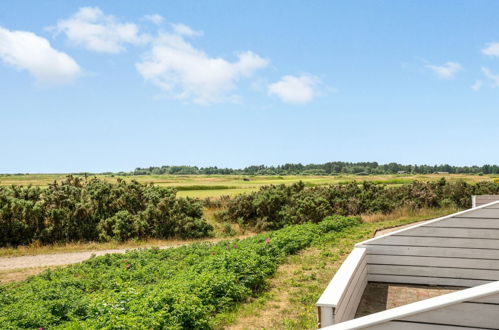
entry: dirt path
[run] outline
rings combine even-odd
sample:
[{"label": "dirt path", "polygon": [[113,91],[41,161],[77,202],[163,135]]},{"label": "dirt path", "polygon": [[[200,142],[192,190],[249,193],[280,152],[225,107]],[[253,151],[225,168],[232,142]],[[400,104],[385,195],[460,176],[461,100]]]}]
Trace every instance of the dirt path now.
[{"label": "dirt path", "polygon": [[[18,257],[0,258],[0,271],[17,269],[22,268],[53,266],[57,266],[78,263],[90,258],[92,255],[99,256],[111,253],[123,253],[131,249],[112,249],[110,250],[94,251],[50,254],[31,256],[22,256]],[[162,248],[168,248],[167,246]]]},{"label": "dirt path", "polygon": [[[81,262],[88,259],[93,255],[98,256],[114,253],[124,253],[127,251],[134,249],[112,249],[97,251],[74,252],[66,253],[46,254],[31,256],[9,257],[0,257],[0,272],[11,270],[38,267],[51,267],[72,264]],[[375,236],[379,236],[397,230],[423,222],[423,221],[419,222],[413,223],[407,225],[381,230],[376,232]],[[160,249],[164,249],[168,248],[182,246],[180,245],[170,245],[168,246],[161,246]]]},{"label": "dirt path", "polygon": [[[125,248],[121,249],[112,249],[77,252],[71,252],[48,254],[44,254],[28,256],[10,257],[0,257],[0,273],[2,272],[19,269],[23,269],[37,267],[52,267],[72,264],[81,262],[92,257],[92,255],[99,256],[116,253],[122,253],[141,248]],[[229,239],[231,240],[237,238],[242,239],[251,236],[251,234],[237,237],[214,239],[209,239],[205,241],[199,241],[199,243],[208,242],[216,242]],[[159,246],[160,249],[166,249],[191,244],[194,242],[188,242],[184,244],[176,244]]]}]

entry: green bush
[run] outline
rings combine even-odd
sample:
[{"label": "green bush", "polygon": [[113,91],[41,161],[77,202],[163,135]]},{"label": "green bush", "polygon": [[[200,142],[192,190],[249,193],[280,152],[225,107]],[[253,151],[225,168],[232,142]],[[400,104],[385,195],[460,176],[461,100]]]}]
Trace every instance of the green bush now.
[{"label": "green bush", "polygon": [[317,222],[327,216],[337,214],[347,216],[374,213],[389,213],[395,209],[404,207],[413,209],[455,206],[462,208],[467,208],[471,206],[471,195],[490,194],[499,194],[499,184],[491,182],[481,182],[474,184],[469,184],[463,181],[451,182],[442,179],[436,182],[424,182],[416,181],[398,186],[389,187],[385,185],[368,182],[359,183],[353,182],[333,185],[317,186],[308,188],[301,182],[289,186],[283,185],[274,185],[262,187],[259,191],[243,195],[239,195],[230,200],[224,200],[225,208],[217,213],[216,217],[221,221],[235,222],[257,230],[278,229],[290,224],[296,224],[308,222]]},{"label": "green bush", "polygon": [[176,236],[184,238],[191,237],[204,237],[210,234],[212,227],[202,217],[202,202],[187,198],[177,198],[175,190],[149,185],[141,184],[135,181],[128,182],[118,179],[115,184],[94,178],[81,178],[70,176],[60,183],[55,182],[44,189],[28,186],[0,187],[0,246],[27,244],[37,240],[43,243],[78,241],[103,241],[150,237],[165,238]]},{"label": "green bush", "polygon": [[[265,280],[273,275],[286,256],[308,247],[315,241],[319,241],[326,233],[341,230],[359,223],[359,219],[336,216],[315,224],[309,223],[301,225],[289,226],[283,229],[242,240],[226,241],[215,244],[196,244],[164,250],[155,249],[132,251],[125,254],[114,254],[93,258],[80,264],[53,271],[47,271],[24,282],[0,287],[0,323],[3,329],[36,328],[83,329],[208,329],[214,313],[226,311],[236,303],[241,302],[265,288]],[[116,217],[128,217],[123,212]]]}]

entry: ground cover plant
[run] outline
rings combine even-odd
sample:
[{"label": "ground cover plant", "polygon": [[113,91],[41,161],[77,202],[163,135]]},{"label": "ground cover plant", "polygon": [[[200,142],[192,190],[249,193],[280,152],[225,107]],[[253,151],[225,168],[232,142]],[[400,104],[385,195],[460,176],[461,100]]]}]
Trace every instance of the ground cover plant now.
[{"label": "ground cover plant", "polygon": [[285,263],[281,265],[273,278],[268,281],[269,289],[256,297],[236,306],[227,312],[217,314],[212,322],[214,329],[317,329],[317,311],[315,304],[335,273],[348,255],[356,243],[373,237],[375,232],[380,229],[395,227],[418,221],[435,218],[460,211],[452,208],[443,208],[439,209],[429,209],[391,213],[387,215],[380,215],[375,222],[365,222],[372,221],[371,216],[362,217],[363,223],[358,226],[349,227],[339,232],[331,232],[324,235],[310,247],[297,254],[289,256]]},{"label": "ground cover plant", "polygon": [[84,178],[68,176],[64,181],[51,183],[46,189],[29,186],[20,186],[0,187],[0,246],[16,246],[22,244],[28,244],[34,241],[45,243],[79,241],[95,241],[126,240],[134,238],[164,238],[175,237],[188,238],[209,236],[212,227],[203,218],[202,204],[197,200],[189,198],[178,198],[174,189],[155,186],[151,184],[141,184],[135,181],[128,182],[118,179],[115,184],[96,178]]},{"label": "ground cover plant", "polygon": [[389,213],[398,208],[420,209],[425,208],[436,208],[452,206],[459,208],[471,208],[471,196],[483,194],[499,194],[499,184],[494,182],[486,181],[470,184],[463,181],[450,182],[444,179],[431,182],[423,182],[417,181],[397,186],[388,186],[365,181],[361,184],[354,182],[343,184],[316,186],[307,188],[302,181],[291,185],[273,185],[262,187],[259,191],[224,200],[224,208],[215,215],[220,221],[236,223],[257,230],[268,230],[281,228],[287,225],[308,222],[317,222],[325,217],[333,214],[348,215],[356,215],[376,213]]},{"label": "ground cover plant", "polygon": [[360,218],[335,216],[315,224],[311,223],[293,226],[238,241],[228,241],[212,245],[199,244],[164,250],[154,249],[130,252],[123,255],[108,255],[91,259],[80,264],[53,271],[48,271],[21,283],[0,287],[0,323],[4,329],[31,328],[61,328],[84,329],[93,328],[126,329],[190,328],[201,329],[210,327],[210,321],[215,314],[228,310],[237,302],[242,302],[265,287],[266,279],[274,274],[279,263],[283,262],[287,256],[308,247],[329,232],[336,232],[360,224]]}]

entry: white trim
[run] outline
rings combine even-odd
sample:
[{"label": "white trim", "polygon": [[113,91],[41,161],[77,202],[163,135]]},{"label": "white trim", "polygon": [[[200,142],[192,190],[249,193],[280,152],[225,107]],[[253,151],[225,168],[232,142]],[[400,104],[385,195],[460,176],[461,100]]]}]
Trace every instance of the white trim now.
[{"label": "white trim", "polygon": [[395,231],[373,238],[367,240],[356,244],[355,247],[365,247],[364,245],[368,244],[374,241],[390,236],[404,232],[421,226],[425,226],[429,224],[448,219],[485,208],[486,208],[492,205],[499,204],[499,200],[473,208],[462,211],[449,215],[435,219],[431,220],[425,221],[421,223],[408,227]]},{"label": "white trim", "polygon": [[355,272],[358,268],[362,260],[366,262],[366,248],[354,248],[332,279],[315,305],[321,307],[337,307],[346,292]]},{"label": "white trim", "polygon": [[428,299],[387,310],[333,325],[323,328],[330,330],[349,330],[365,328],[388,322],[392,320],[405,318],[410,316],[456,304],[474,299],[478,299],[499,293],[499,281],[495,281],[490,283],[451,293]]}]

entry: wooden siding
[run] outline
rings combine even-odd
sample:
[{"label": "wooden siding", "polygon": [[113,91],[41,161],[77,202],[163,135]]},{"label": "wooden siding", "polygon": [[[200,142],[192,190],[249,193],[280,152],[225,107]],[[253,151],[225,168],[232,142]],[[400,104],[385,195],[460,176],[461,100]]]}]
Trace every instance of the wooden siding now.
[{"label": "wooden siding", "polygon": [[485,299],[495,301],[494,303],[486,302],[488,303],[480,302],[482,299],[467,301],[437,309],[423,312],[417,314],[374,326],[365,327],[364,329],[381,330],[397,330],[418,329],[425,330],[436,329],[434,330],[447,329],[495,329],[499,329],[499,305],[497,302],[499,298],[497,294]]},{"label": "wooden siding", "polygon": [[475,195],[477,196],[472,196],[472,200],[473,208],[484,205],[489,203],[494,202],[499,200],[499,195]]},{"label": "wooden siding", "polygon": [[[331,329],[442,329],[482,329],[499,329],[499,196],[493,196],[497,198],[492,203],[481,205],[471,209],[416,225],[359,243],[336,274],[317,304],[320,316],[320,327],[335,324]],[[368,281],[394,283],[473,287],[469,289],[460,291],[352,320],[363,292]],[[480,203],[486,199],[474,198],[474,202]]]},{"label": "wooden siding", "polygon": [[468,289],[455,292],[395,308],[331,326],[326,328],[330,330],[351,330],[355,329],[388,330],[405,330],[410,329],[421,330],[474,329],[499,329],[499,281],[487,284]]},{"label": "wooden siding", "polygon": [[462,286],[473,286],[499,280],[499,201],[411,227],[360,243],[356,246],[367,248],[368,281],[416,284]]}]

